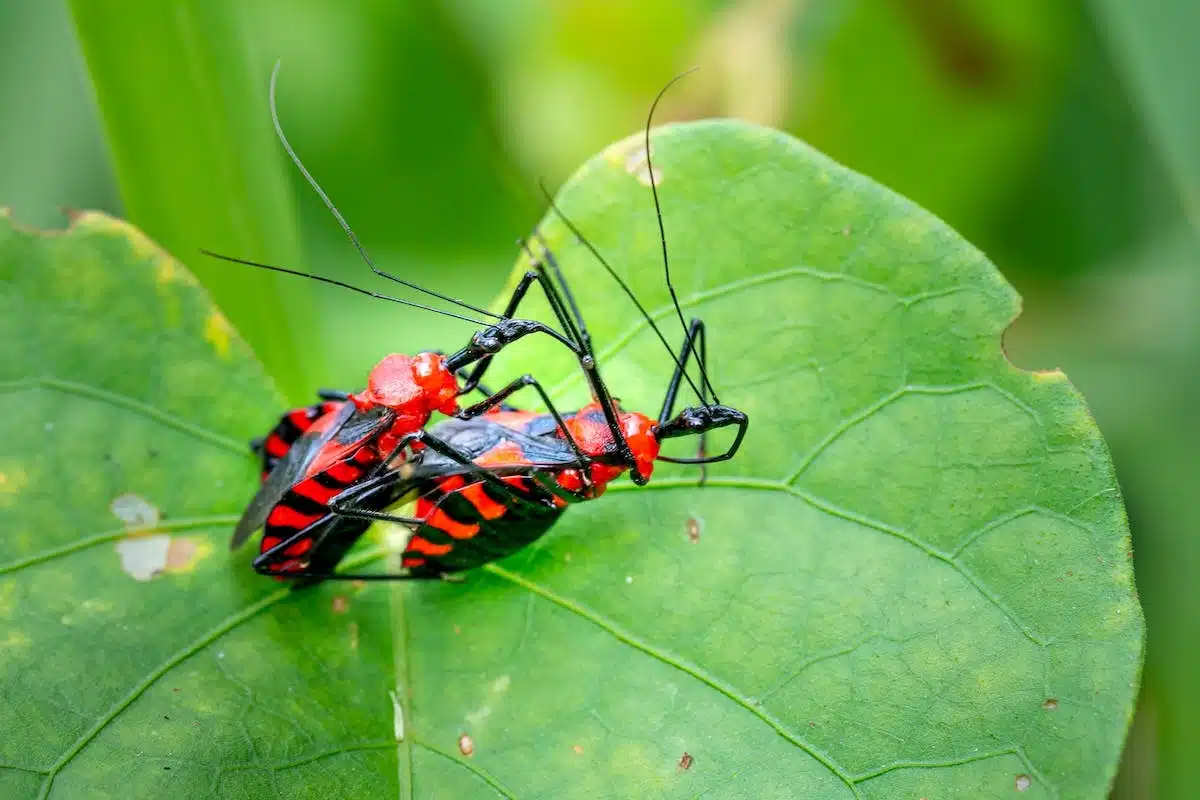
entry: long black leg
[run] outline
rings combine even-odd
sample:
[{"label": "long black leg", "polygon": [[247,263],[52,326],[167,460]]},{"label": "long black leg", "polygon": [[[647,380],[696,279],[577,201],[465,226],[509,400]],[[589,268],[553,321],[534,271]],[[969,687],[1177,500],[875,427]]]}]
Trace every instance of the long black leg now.
[{"label": "long black leg", "polygon": [[[486,398],[489,398],[495,394],[486,386],[476,380],[473,390],[478,392]],[[519,408],[508,403],[500,402],[497,407],[504,411],[520,411]],[[461,380],[466,381],[469,379],[467,369],[461,369],[456,372],[456,376]]]},{"label": "long black leg", "polygon": [[[263,574],[278,577],[302,579],[310,579],[316,581],[358,580],[365,581],[433,580],[441,580],[446,582],[459,583],[463,582],[464,578],[446,573],[419,575],[400,573],[344,573],[330,572],[326,573],[314,572],[289,572],[283,573],[264,571],[259,571]],[[306,588],[312,584],[307,584],[295,587],[297,589]]]},{"label": "long black leg", "polygon": [[[643,485],[649,480],[637,468],[635,459],[628,443],[620,427],[611,395],[603,381],[590,346],[590,337],[585,330],[579,334],[589,343],[580,359],[580,366],[587,378],[593,394],[601,408],[620,457],[630,470],[630,476],[635,484]],[[566,304],[557,287],[548,280],[544,280],[543,285],[552,305],[560,315],[565,315]],[[552,253],[543,242],[543,250],[547,261],[560,277],[561,272]],[[543,267],[541,275],[546,275]],[[572,296],[570,302],[575,304]]]},{"label": "long black leg", "polygon": [[[659,424],[665,423],[672,415],[680,386],[685,373],[689,358],[696,354],[698,348],[698,357],[701,362],[706,362],[706,342],[704,322],[700,319],[692,319],[682,347],[679,362],[674,371],[668,385],[659,417]],[[701,393],[701,402],[707,405],[707,392],[702,388]]]},{"label": "long black leg", "polygon": [[[337,498],[329,504],[332,512],[340,517],[373,522],[388,522],[413,527],[418,527],[425,524],[426,519],[410,517],[358,508],[346,507],[342,504],[354,498]],[[475,465],[462,474],[476,477],[492,486],[503,503],[512,506],[541,506],[516,492],[507,484],[502,481],[497,485],[491,483],[489,479],[493,479],[497,477],[484,468]],[[434,506],[438,508],[445,497]],[[385,486],[387,482],[381,482],[378,486]],[[393,473],[379,477],[386,478]]]},{"label": "long black leg", "polygon": [[[553,290],[541,264],[535,260],[534,268],[526,272],[511,295],[503,315],[505,320],[510,320],[534,283],[538,283],[545,293],[552,310],[566,333],[566,337],[561,340],[568,344],[577,357],[588,351],[581,344],[581,337],[574,321],[562,306]],[[460,392],[464,394],[474,390],[492,363],[495,353],[480,354]],[[456,353],[450,360],[455,363],[462,357]],[[502,323],[492,327],[497,328],[502,327]]]},{"label": "long black leg", "polygon": [[[664,424],[672,415],[680,386],[690,358],[695,356],[701,364],[707,364],[706,334],[703,320],[693,317],[687,330],[677,365],[668,384],[659,416],[659,425]],[[697,458],[702,460],[706,455],[706,431],[700,431]],[[700,400],[703,405],[707,405],[707,384],[703,381],[700,387]],[[707,476],[706,464],[700,463],[700,484],[704,483]]]},{"label": "long black leg", "polygon": [[[557,317],[580,345],[583,353],[591,353],[591,339],[584,320],[573,295],[554,256],[540,235],[536,233],[545,259],[539,258],[529,246],[527,241],[521,240],[519,244],[529,256],[535,270],[547,284],[562,293],[547,296]],[[552,281],[544,266],[548,264],[555,277]]]},{"label": "long black leg", "polygon": [[319,399],[327,401],[344,401],[349,399],[350,393],[342,390],[332,389],[317,389],[317,395]]},{"label": "long black leg", "polygon": [[[414,575],[399,573],[369,573],[365,574],[309,571],[299,572],[281,572],[272,568],[278,565],[277,557],[298,541],[316,534],[318,528],[332,524],[330,518],[323,518],[300,530],[260,554],[254,561],[252,566],[258,574],[306,581],[294,588],[302,588],[320,580],[404,580],[433,579],[456,580],[447,575]],[[338,511],[331,500],[329,505],[332,513],[346,518],[372,520],[379,518],[410,525],[420,525],[424,523],[423,519],[381,515],[377,517],[358,509],[347,509],[350,513]],[[356,500],[387,486],[381,481],[375,481],[371,486],[359,485],[341,494],[351,494]],[[382,477],[392,477],[393,473]],[[355,538],[363,532],[359,531]]]}]

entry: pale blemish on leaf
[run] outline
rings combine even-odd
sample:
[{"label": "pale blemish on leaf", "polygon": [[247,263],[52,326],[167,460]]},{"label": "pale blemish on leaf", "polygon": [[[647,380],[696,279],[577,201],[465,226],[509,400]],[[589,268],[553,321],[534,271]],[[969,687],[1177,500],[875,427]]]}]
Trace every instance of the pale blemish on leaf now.
[{"label": "pale blemish on leaf", "polygon": [[1030,789],[1032,785],[1032,781],[1029,775],[1025,774],[1018,774],[1015,778],[1015,788],[1017,792],[1024,792]]},{"label": "pale blemish on leaf", "polygon": [[159,509],[137,494],[127,493],[118,496],[111,503],[109,507],[112,513],[128,527],[152,527],[158,523],[161,515]]},{"label": "pale blemish on leaf", "polygon": [[27,472],[15,464],[10,464],[0,469],[0,508],[9,508],[13,506],[19,494],[28,486],[29,480]]},{"label": "pale blemish on leaf", "polygon": [[134,255],[139,258],[154,260],[157,280],[161,284],[179,281],[192,286],[197,285],[193,276],[160,247],[140,230],[126,222],[96,211],[82,211],[74,214],[72,218],[73,227],[80,227],[105,233],[125,240],[129,244]]},{"label": "pale blemish on leaf", "polygon": [[1042,703],[1042,708],[1049,711],[1057,710],[1059,703],[1057,699],[1053,698],[1048,698]]},{"label": "pale blemish on leaf", "polygon": [[508,690],[511,684],[511,678],[507,675],[503,675],[499,677],[492,683],[491,688],[492,692],[497,693],[503,693]]},{"label": "pale blemish on leaf", "polygon": [[124,572],[138,581],[145,582],[166,573],[178,573],[191,571],[199,561],[211,552],[211,545],[205,540],[197,540],[190,537],[175,537],[165,534],[132,536],[118,541],[115,546]]},{"label": "pale blemish on leaf", "polygon": [[13,600],[16,584],[12,582],[0,582],[0,617],[5,618],[10,618],[15,610]]},{"label": "pale blemish on leaf", "polygon": [[60,617],[60,623],[65,626],[70,626],[80,622],[84,622],[87,618],[108,612],[113,609],[112,603],[105,600],[95,599],[87,599],[74,608],[72,612]]},{"label": "pale blemish on leaf", "polygon": [[27,648],[30,643],[29,637],[22,633],[14,630],[8,632],[0,642],[0,652],[10,651]]},{"label": "pale blemish on leaf", "polygon": [[474,747],[472,738],[468,734],[464,733],[460,735],[458,742],[459,751],[465,756],[471,756],[474,751]]},{"label": "pale blemish on leaf", "polygon": [[656,166],[651,167],[644,143],[630,151],[624,161],[624,169],[632,175],[641,183],[646,186],[660,186],[662,182],[662,170]]},{"label": "pale blemish on leaf", "polygon": [[115,548],[120,558],[122,570],[136,580],[144,582],[151,580],[166,568],[167,556],[170,545],[170,536],[163,534],[147,536],[140,536],[124,539],[116,543]]},{"label": "pale blemish on leaf", "polygon": [[235,333],[226,317],[213,307],[209,313],[205,322],[204,337],[213,347],[219,357],[227,359],[230,352],[230,345]]},{"label": "pale blemish on leaf", "polygon": [[344,614],[349,608],[349,602],[346,596],[342,595],[335,595],[332,599],[332,612],[336,614]]},{"label": "pale blemish on leaf", "polygon": [[492,711],[491,707],[486,705],[476,710],[469,712],[465,715],[465,719],[472,728],[476,729],[481,728],[483,724],[490,715]]},{"label": "pale blemish on leaf", "polygon": [[[645,145],[644,134],[638,133],[630,136],[611,145],[603,151],[602,156],[606,162],[625,171],[636,178],[643,186],[651,186],[651,172]],[[661,186],[662,178],[662,172],[656,165],[653,170],[653,186]]]},{"label": "pale blemish on leaf", "polygon": [[934,229],[934,222],[921,216],[909,215],[892,219],[886,223],[887,232],[896,239],[914,244],[920,244]]},{"label": "pale blemish on leaf", "polygon": [[404,710],[397,691],[398,690],[389,690],[389,694],[393,707],[393,713],[394,737],[397,742],[403,742],[405,730],[404,723]]}]

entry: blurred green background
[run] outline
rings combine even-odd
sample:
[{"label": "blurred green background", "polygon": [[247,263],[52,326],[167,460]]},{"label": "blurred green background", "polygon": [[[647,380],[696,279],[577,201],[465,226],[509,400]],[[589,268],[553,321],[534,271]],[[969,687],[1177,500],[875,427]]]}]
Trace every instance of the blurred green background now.
[{"label": "blurred green background", "polygon": [[487,302],[500,290],[515,256],[514,242],[542,215],[538,178],[553,187],[600,147],[641,127],[653,94],[673,75],[692,64],[702,67],[668,95],[659,120],[734,115],[787,130],[944,217],[990,256],[1025,298],[1025,312],[1004,340],[1010,359],[1027,369],[1063,368],[1086,396],[1114,452],[1134,531],[1136,569],[1150,634],[1144,690],[1113,797],[1191,797],[1200,781],[1200,594],[1191,587],[1200,566],[1196,488],[1200,429],[1191,411],[1200,404],[1200,108],[1194,89],[1200,70],[1200,5],[1193,0],[871,0],[675,0],[363,0],[338,4],[313,0],[125,0],[119,10],[92,0],[4,0],[0,7],[0,198],[23,224],[61,227],[60,206],[98,208],[127,216],[196,270],[293,399],[302,401],[317,384],[358,388],[369,366],[388,351],[452,346],[470,331],[463,324],[203,258],[200,246],[367,283],[368,274],[332,219],[286,161],[270,130],[265,91],[272,63],[283,58],[278,105],[288,136],[381,265],[473,302]]}]

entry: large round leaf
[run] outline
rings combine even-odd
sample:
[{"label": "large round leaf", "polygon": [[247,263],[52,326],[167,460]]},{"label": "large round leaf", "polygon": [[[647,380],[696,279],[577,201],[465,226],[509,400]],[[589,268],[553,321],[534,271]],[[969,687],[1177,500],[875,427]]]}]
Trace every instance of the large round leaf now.
[{"label": "large round leaf", "polygon": [[[1016,312],[1016,297],[982,256],[928,214],[779,133],[725,121],[660,129],[654,153],[674,274],[685,313],[708,321],[709,371],[723,401],[747,410],[753,421],[744,449],[697,487],[695,469],[660,466],[648,487],[619,484],[600,500],[574,508],[542,543],[457,585],[333,586],[292,594],[248,572],[246,553],[225,556],[224,539],[255,478],[241,439],[262,431],[279,405],[242,346],[179,268],[126,229],[89,215],[63,236],[43,238],[2,227],[0,253],[6,341],[23,343],[6,363],[1,609],[8,617],[0,779],[12,795],[120,795],[512,797],[881,797],[1102,796],[1116,764],[1140,666],[1142,623],[1132,586],[1126,522],[1106,450],[1082,402],[1060,373],[1025,374],[1004,360],[999,339]],[[599,155],[560,193],[560,206],[634,287],[673,344],[683,337],[664,287],[644,156],[634,138]],[[636,312],[555,216],[542,229],[577,290],[607,379],[625,405],[656,413],[672,362]],[[505,352],[497,368],[538,374],[567,406],[587,396],[572,364],[551,344],[526,340]],[[122,519],[156,529],[131,538]]]}]

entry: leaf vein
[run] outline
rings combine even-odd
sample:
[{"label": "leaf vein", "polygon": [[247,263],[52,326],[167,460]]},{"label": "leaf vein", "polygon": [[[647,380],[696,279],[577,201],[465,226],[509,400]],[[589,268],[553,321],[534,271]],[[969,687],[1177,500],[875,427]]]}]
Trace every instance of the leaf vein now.
[{"label": "leaf vein", "polygon": [[487,784],[501,796],[507,800],[516,800],[516,796],[508,790],[496,779],[483,769],[451,755],[421,741],[417,740],[414,744],[429,752],[439,756],[462,767]]},{"label": "leaf vein", "polygon": [[189,530],[211,526],[232,525],[239,519],[237,515],[214,515],[209,517],[183,518],[165,521],[149,526],[134,526],[112,530],[79,539],[61,547],[46,551],[6,564],[0,565],[0,575],[5,574],[63,557],[91,547],[134,535]]},{"label": "leaf vein", "polygon": [[172,415],[141,400],[89,385],[47,376],[42,376],[22,380],[0,383],[0,394],[7,394],[34,388],[39,388],[89,398],[111,406],[135,412],[180,431],[190,436],[242,455],[250,452],[245,443]]},{"label": "leaf vein", "polygon": [[699,667],[686,662],[678,656],[653,646],[587,607],[494,564],[488,564],[484,569],[547,600],[601,628],[619,640],[707,685],[764,722],[780,736],[806,753],[844,783],[857,797],[861,796],[849,774],[828,755],[806,741],[777,718],[741,694],[732,686]]},{"label": "leaf vein", "polygon": [[217,639],[276,603],[290,593],[290,589],[281,589],[270,594],[236,614],[231,616],[193,642],[184,647],[161,664],[121,699],[70,747],[51,768],[43,784],[40,797],[47,797],[56,776],[115,718],[127,708],[151,686],[173,668]]},{"label": "leaf vein", "polygon": [[[1030,628],[977,578],[952,554],[944,552],[908,532],[850,510],[844,509],[824,499],[798,488],[778,481],[754,478],[726,478],[714,477],[707,480],[704,487],[739,488],[766,491],[776,491],[792,495],[820,511],[843,520],[875,530],[906,542],[934,558],[947,564],[971,584],[985,599],[999,610],[1023,635],[1036,645],[1043,647],[1049,644],[1048,640]],[[638,489],[639,491],[696,488],[695,480],[675,479],[664,479],[646,487],[637,487],[630,484],[618,484],[609,488],[609,493]]]}]

